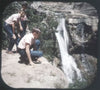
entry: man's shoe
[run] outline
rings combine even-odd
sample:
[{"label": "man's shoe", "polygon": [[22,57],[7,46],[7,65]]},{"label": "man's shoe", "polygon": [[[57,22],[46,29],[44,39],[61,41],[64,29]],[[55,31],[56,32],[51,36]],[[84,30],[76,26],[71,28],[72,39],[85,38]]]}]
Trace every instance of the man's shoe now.
[{"label": "man's shoe", "polygon": [[6,53],[10,54],[14,54],[13,53],[12,51],[8,51],[7,49]]},{"label": "man's shoe", "polygon": [[25,63],[21,60],[19,61],[17,62],[19,63]]},{"label": "man's shoe", "polygon": [[41,62],[39,61],[32,61],[36,64],[41,64]]}]

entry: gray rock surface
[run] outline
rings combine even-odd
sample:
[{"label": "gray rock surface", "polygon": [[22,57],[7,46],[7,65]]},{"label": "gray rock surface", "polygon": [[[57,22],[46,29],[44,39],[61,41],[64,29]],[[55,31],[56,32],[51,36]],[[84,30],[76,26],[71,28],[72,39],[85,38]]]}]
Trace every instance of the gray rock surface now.
[{"label": "gray rock surface", "polygon": [[[92,83],[93,80],[96,75],[97,65],[97,40],[98,20],[99,22],[97,12],[94,6],[90,5],[89,3],[73,2],[41,2],[35,1],[31,3],[31,11],[35,9],[37,11],[36,16],[38,16],[44,18],[40,20],[39,25],[43,27],[43,30],[46,30],[46,32],[50,32],[50,33],[46,35],[50,35],[52,32],[52,31],[56,30],[56,26],[55,23],[60,17],[64,17],[66,20],[66,27],[68,27],[67,31],[68,29],[70,39],[69,48],[69,52],[75,59],[78,66],[82,73],[83,77],[86,81],[85,83],[88,85],[86,85],[85,86],[87,86]],[[43,58],[41,60],[43,61],[42,64],[36,65],[32,67],[31,66],[27,66],[23,64],[19,64],[18,61],[19,59],[17,55],[16,57],[16,54],[8,56],[5,52],[6,51],[2,51],[4,52],[2,63],[2,75],[3,79],[9,86],[18,88],[21,87],[27,87],[51,88],[59,88],[65,87],[65,89],[68,85],[68,83],[64,75],[65,74],[59,74],[61,71],[61,73],[63,72],[59,69],[55,67],[53,67],[56,66],[59,64],[59,60],[55,59],[54,60],[53,62],[54,64],[55,65],[53,66],[47,62],[48,61]],[[59,47],[56,41],[56,46],[57,50],[55,50],[57,53],[57,57],[60,57],[59,51]],[[77,85],[77,83],[73,83],[75,87],[85,87],[81,85],[83,84],[79,82]],[[82,21],[85,23],[84,28],[77,28]],[[55,76],[56,74],[57,76],[58,78],[59,76],[58,82]],[[46,43],[43,43],[43,44],[45,48]],[[40,77],[36,77],[38,73]],[[49,51],[49,49],[46,48],[46,51]],[[42,16],[43,13],[45,17]],[[44,40],[47,41],[48,41],[48,39]],[[51,43],[50,41],[50,45],[52,45]],[[52,56],[51,54],[50,58]],[[52,22],[47,22],[50,21]],[[56,71],[54,70],[57,69]],[[39,70],[41,71],[36,71]],[[54,74],[49,74],[52,73]],[[17,78],[14,77],[16,76]],[[52,24],[53,22],[53,26]],[[13,66],[13,70],[12,68]]]},{"label": "gray rock surface", "polygon": [[35,64],[34,66],[31,66],[23,64],[18,63],[19,59],[19,55],[18,53],[14,54],[8,54],[4,51],[6,50],[2,50],[2,64],[1,75],[4,82],[5,83],[9,86],[15,88],[68,88],[68,83],[66,78],[63,72],[58,68],[50,64],[47,59],[43,57],[39,58],[39,60],[43,63],[39,64]]},{"label": "gray rock surface", "polygon": [[[66,2],[67,3],[63,2],[33,2],[31,6],[31,7],[36,9],[38,12],[42,12],[46,14],[47,18],[50,16],[53,18],[54,18],[55,21],[60,18],[63,17],[66,19],[66,27],[68,31],[70,40],[69,48],[69,52],[75,59],[78,66],[82,73],[83,77],[83,79],[85,79],[87,83],[87,85],[91,84],[94,79],[95,75],[96,77],[97,65],[97,38],[98,22],[98,20],[99,22],[96,8],[90,4],[85,2],[70,2],[72,3]],[[45,18],[44,21],[43,20],[48,28],[49,24],[47,24],[47,20]]]}]

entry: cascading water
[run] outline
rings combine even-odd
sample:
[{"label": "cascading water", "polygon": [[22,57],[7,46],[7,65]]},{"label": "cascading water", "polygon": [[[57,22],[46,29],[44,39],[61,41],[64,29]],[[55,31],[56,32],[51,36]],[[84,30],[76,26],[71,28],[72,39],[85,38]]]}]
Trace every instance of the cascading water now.
[{"label": "cascading water", "polygon": [[68,49],[69,39],[67,31],[65,27],[65,19],[63,18],[61,19],[60,20],[59,24],[57,28],[57,32],[55,32],[56,37],[58,41],[61,55],[62,63],[62,68],[67,77],[67,78],[69,82],[69,83],[73,83],[73,79],[76,79],[76,75],[78,80],[79,79],[80,81],[82,79],[81,76],[80,70],[77,68],[77,65],[74,59],[70,54],[69,56]]}]

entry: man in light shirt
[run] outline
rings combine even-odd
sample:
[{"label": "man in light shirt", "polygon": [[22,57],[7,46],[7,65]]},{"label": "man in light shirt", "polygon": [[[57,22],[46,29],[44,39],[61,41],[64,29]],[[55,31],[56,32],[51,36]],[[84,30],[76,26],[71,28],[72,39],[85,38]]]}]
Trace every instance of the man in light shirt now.
[{"label": "man in light shirt", "polygon": [[20,33],[21,39],[26,33],[26,28],[28,27],[27,23],[29,20],[27,17],[26,13],[27,14],[26,10],[27,11],[28,4],[25,0],[22,5],[21,11],[25,12],[25,13],[24,17],[21,17],[21,24],[23,28],[23,31],[20,31]]},{"label": "man in light shirt", "polygon": [[[37,49],[39,49],[40,41],[38,39],[40,34],[40,30],[36,28],[33,28],[32,33],[26,34],[20,41],[18,45],[18,52],[24,60],[27,58],[28,58],[29,65],[34,65],[34,64],[32,60],[34,57],[40,57],[44,54],[42,52]],[[33,50],[31,50],[31,46],[35,46],[33,48]]]},{"label": "man in light shirt", "polygon": [[23,30],[20,20],[21,17],[24,17],[25,14],[22,10],[21,12],[14,14],[12,14],[9,18],[5,20],[4,27],[5,30],[7,34],[10,39],[10,40],[7,52],[7,53],[11,54],[9,53],[13,53],[12,50],[13,47],[16,41],[15,28],[16,24],[18,24],[21,31]]}]

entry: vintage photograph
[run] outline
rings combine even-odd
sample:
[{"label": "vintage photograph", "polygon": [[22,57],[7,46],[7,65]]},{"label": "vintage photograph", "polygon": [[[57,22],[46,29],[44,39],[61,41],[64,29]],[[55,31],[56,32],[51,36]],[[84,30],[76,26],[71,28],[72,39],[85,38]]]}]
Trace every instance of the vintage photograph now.
[{"label": "vintage photograph", "polygon": [[5,84],[10,87],[15,88],[42,88],[49,89],[47,88],[56,89],[82,89],[87,87],[91,85],[95,80],[95,79],[97,72],[97,48],[98,24],[99,20],[97,11],[95,7],[90,4],[86,2],[67,2],[35,1],[15,1],[6,6],[4,12],[1,14],[3,14],[2,23],[2,32],[3,36],[2,40],[1,69],[1,76]]}]

